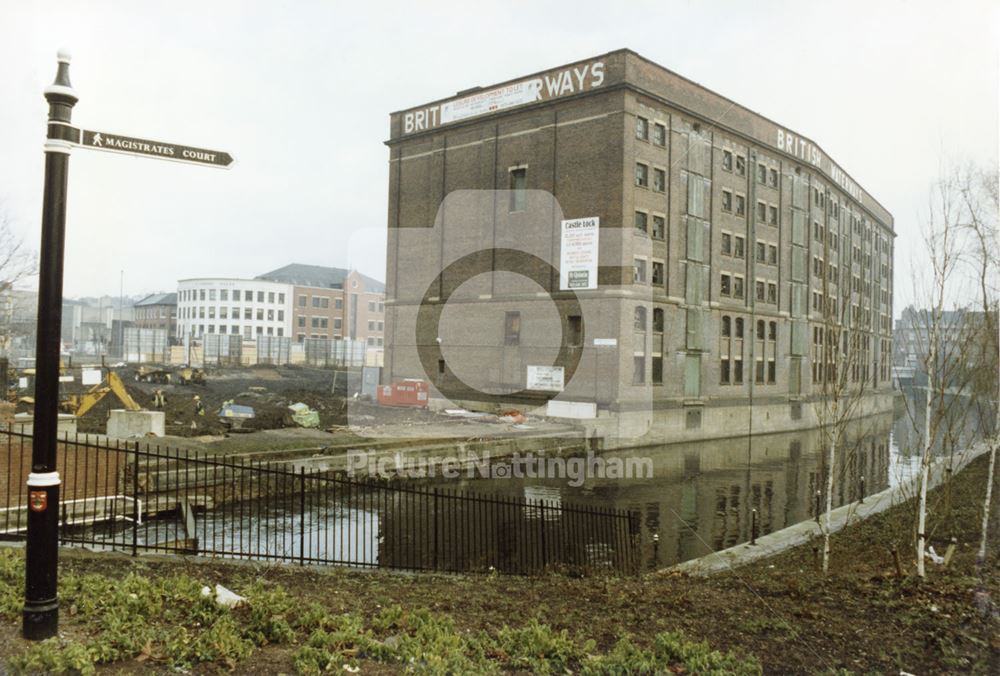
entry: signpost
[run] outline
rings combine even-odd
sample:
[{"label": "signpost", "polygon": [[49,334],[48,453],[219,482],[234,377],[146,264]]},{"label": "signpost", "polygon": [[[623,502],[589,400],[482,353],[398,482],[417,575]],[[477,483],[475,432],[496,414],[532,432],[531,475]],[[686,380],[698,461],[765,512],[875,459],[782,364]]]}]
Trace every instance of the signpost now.
[{"label": "signpost", "polygon": [[71,124],[72,109],[79,100],[69,80],[70,54],[61,50],[58,55],[58,69],[54,83],[43,91],[49,107],[45,159],[41,246],[39,261],[39,282],[35,393],[31,470],[27,480],[29,503],[27,520],[26,577],[22,632],[27,640],[41,640],[56,635],[58,628],[58,604],[57,589],[60,477],[56,468],[58,407],[64,247],[69,154],[74,146],[177,161],[211,167],[228,168],[234,160],[228,153],[101,132],[78,129]]}]

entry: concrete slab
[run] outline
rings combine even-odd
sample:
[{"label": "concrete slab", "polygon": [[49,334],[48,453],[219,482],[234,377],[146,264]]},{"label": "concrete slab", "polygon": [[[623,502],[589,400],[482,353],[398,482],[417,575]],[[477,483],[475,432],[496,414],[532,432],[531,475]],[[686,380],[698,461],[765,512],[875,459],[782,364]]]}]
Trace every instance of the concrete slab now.
[{"label": "concrete slab", "polygon": [[[65,435],[72,436],[77,433],[77,419],[75,415],[59,413],[57,423],[57,433],[60,438]],[[33,433],[33,424],[34,416],[29,413],[19,413],[14,416],[14,420],[11,429],[15,432],[29,435]]]},{"label": "concrete slab", "polygon": [[163,437],[165,433],[165,415],[163,411],[130,411],[122,409],[114,409],[110,413],[107,425],[107,436],[113,438],[129,438],[150,436]]}]

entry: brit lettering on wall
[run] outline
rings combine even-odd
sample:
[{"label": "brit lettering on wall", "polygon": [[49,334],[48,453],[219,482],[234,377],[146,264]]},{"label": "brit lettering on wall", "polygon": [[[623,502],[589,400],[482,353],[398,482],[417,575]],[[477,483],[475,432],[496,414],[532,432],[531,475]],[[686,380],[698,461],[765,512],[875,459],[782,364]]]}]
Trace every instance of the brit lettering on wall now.
[{"label": "brit lettering on wall", "polygon": [[830,159],[825,157],[818,147],[808,140],[786,130],[779,128],[777,131],[776,144],[778,148],[822,170],[849,195],[860,203],[862,202],[862,192],[859,186],[837,165]]},{"label": "brit lettering on wall", "polygon": [[403,113],[403,134],[410,134],[435,128],[442,125],[456,122],[536,102],[550,100],[590,90],[601,86],[605,79],[605,65],[602,60],[573,66],[543,74],[536,77],[489,90],[477,92],[464,97]]}]

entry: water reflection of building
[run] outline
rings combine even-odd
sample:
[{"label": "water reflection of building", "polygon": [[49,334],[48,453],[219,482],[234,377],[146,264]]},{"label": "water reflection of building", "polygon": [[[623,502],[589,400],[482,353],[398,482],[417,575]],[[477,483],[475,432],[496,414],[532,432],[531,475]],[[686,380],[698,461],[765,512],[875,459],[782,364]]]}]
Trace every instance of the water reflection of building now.
[{"label": "water reflection of building", "polygon": [[[654,470],[652,479],[631,480],[589,479],[578,489],[558,480],[525,479],[485,480],[464,478],[436,484],[442,487],[519,497],[537,493],[539,485],[559,492],[562,504],[577,504],[633,510],[640,512],[644,562],[651,565],[665,566],[750,540],[752,510],[757,509],[759,535],[816,517],[817,491],[821,511],[825,506],[827,459],[824,434],[820,429],[744,438],[679,444],[629,451],[628,455],[642,454],[652,458]],[[891,415],[880,415],[853,421],[846,430],[835,460],[833,502],[835,507],[855,500],[888,487]],[[570,534],[568,540],[579,539],[581,548],[599,542],[586,533]],[[482,533],[474,530],[468,537],[483,537],[489,543],[494,524],[486,524]],[[407,514],[403,504],[403,512],[393,517],[420,522],[426,514]],[[519,544],[515,533],[500,542]],[[603,456],[626,456],[624,451]],[[653,546],[653,534],[658,535],[659,543]],[[383,553],[391,544],[383,543]]]}]

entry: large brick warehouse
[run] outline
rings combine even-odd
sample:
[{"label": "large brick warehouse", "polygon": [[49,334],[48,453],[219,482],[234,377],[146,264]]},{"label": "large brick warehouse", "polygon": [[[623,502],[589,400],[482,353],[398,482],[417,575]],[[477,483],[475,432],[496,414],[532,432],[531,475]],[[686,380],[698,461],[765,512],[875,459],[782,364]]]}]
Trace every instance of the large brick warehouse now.
[{"label": "large brick warehouse", "polygon": [[[857,414],[890,410],[893,217],[813,141],[629,51],[621,50],[496,85],[478,88],[391,115],[388,229],[385,381],[415,376],[433,383],[432,399],[485,408],[512,405],[580,420],[596,435],[657,441],[814,427],[824,414],[815,403],[836,387],[861,394]],[[590,228],[590,238],[578,239],[576,228]]]}]

